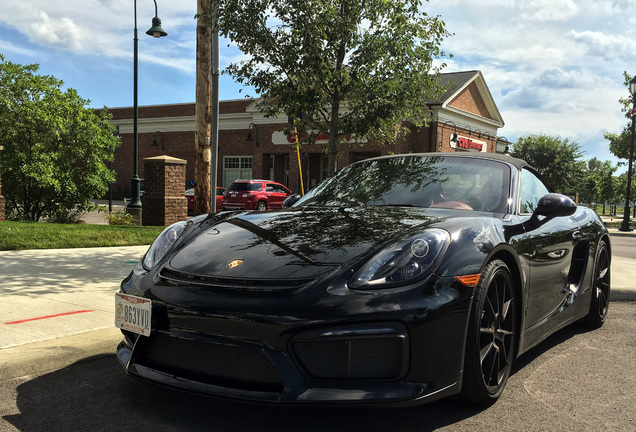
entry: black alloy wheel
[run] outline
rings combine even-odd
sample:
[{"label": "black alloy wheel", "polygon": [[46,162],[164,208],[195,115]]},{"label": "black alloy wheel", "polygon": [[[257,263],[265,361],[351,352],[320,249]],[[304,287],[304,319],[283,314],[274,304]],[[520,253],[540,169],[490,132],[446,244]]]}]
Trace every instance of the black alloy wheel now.
[{"label": "black alloy wheel", "polygon": [[514,357],[517,330],[515,296],[512,276],[506,264],[500,260],[494,260],[486,265],[475,291],[468,330],[464,372],[460,398],[466,402],[482,405],[492,405],[502,394],[510,374]]},{"label": "black alloy wheel", "polygon": [[609,250],[605,241],[601,240],[599,243],[594,272],[594,284],[592,288],[592,293],[589,312],[585,318],[584,323],[593,328],[598,328],[602,326],[607,318],[610,294],[610,265],[611,259]]}]

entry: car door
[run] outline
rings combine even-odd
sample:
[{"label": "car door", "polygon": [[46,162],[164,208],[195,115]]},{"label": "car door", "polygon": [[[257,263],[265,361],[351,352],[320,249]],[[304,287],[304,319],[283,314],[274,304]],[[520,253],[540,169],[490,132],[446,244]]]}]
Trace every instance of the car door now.
[{"label": "car door", "polygon": [[283,187],[277,184],[273,183],[267,183],[267,191],[269,202],[269,208],[282,208],[282,203],[287,196],[287,194]]},{"label": "car door", "polygon": [[[527,292],[525,322],[524,328],[528,329],[543,324],[566,308],[570,295],[570,271],[574,254],[574,247],[581,238],[581,232],[574,216],[554,218],[536,226],[530,225],[519,240],[524,243],[522,255],[528,262],[529,274]],[[521,176],[520,191],[521,207],[520,216],[523,223],[528,221],[542,196],[550,191],[536,173],[524,168]]]}]

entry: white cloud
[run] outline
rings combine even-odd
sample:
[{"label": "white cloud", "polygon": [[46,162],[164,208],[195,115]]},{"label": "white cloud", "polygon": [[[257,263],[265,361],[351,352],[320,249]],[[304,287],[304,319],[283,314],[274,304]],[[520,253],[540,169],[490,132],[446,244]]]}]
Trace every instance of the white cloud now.
[{"label": "white cloud", "polygon": [[565,21],[574,16],[578,13],[579,9],[573,0],[522,0],[518,2],[521,12],[521,18],[524,19],[540,21]]},{"label": "white cloud", "polygon": [[[134,21],[134,2],[122,0],[94,0],[82,1],[60,0],[56,1],[44,0],[3,0],[3,13],[0,17],[0,25],[13,28],[28,38],[33,45],[46,49],[55,49],[76,54],[113,58],[131,58]],[[187,69],[193,72],[194,68],[185,65],[194,61],[184,63],[182,56],[188,39],[194,60],[194,49],[193,36],[196,24],[194,17],[196,10],[196,0],[174,2],[159,2],[158,13],[163,22],[163,26],[169,34],[169,38],[162,38],[162,47],[157,50],[163,57],[153,60],[158,63],[181,70]],[[147,38],[145,32],[151,25],[155,13],[153,1],[141,1],[137,1],[137,26],[141,48],[143,39]],[[149,53],[144,53],[143,59],[151,59]]]},{"label": "white cloud", "polygon": [[4,40],[0,40],[0,53],[7,53],[7,52],[19,54],[28,57],[34,57],[37,55],[37,51],[23,46],[17,45],[8,41]]},{"label": "white cloud", "polygon": [[78,26],[69,18],[51,19],[44,11],[40,11],[37,19],[28,25],[28,35],[33,42],[40,45],[48,45],[65,50],[84,52],[90,47],[90,42],[89,35]]},{"label": "white cloud", "polygon": [[584,31],[580,32],[572,30],[567,33],[568,37],[578,44],[591,56],[600,57],[608,61],[615,61],[619,59],[623,60],[627,62],[632,61],[633,57],[634,37],[630,38],[619,34],[609,34],[597,31]]}]

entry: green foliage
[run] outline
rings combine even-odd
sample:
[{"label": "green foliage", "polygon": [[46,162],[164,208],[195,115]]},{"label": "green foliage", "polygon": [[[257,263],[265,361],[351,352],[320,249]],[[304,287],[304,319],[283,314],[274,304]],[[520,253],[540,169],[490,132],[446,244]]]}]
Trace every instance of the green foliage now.
[{"label": "green foliage", "polygon": [[[617,157],[621,159],[629,159],[629,155],[631,143],[631,119],[620,133],[621,134],[605,133],[603,137],[609,141],[610,151]],[[634,103],[633,96],[630,94],[628,98],[620,98],[619,103],[621,107],[621,111],[625,114],[625,117],[629,120]],[[624,72],[624,84],[629,91],[629,83],[632,78],[627,72]]]},{"label": "green foliage", "polygon": [[434,60],[446,55],[439,46],[448,33],[440,17],[431,17],[420,10],[421,0],[338,0],[206,0],[218,4],[217,26],[220,33],[230,38],[248,58],[229,65],[225,72],[230,74],[239,82],[254,87],[263,98],[262,110],[268,115],[303,113],[298,129],[328,136],[329,173],[334,171],[337,145],[346,134],[354,133],[359,139],[374,135],[380,142],[393,141],[400,135],[408,132],[408,128],[400,128],[401,121],[408,119],[420,127],[428,114],[427,103],[437,98],[443,90],[439,82],[439,71],[446,65],[434,66]]},{"label": "green foliage", "polygon": [[587,202],[610,202],[619,197],[617,193],[617,178],[613,176],[614,172],[618,169],[609,161],[602,162],[594,158],[588,161],[585,179],[583,183],[583,189],[581,192]]},{"label": "green foliage", "polygon": [[107,214],[107,220],[110,225],[119,225],[126,226],[137,225],[137,222],[134,216],[122,210],[118,210],[118,211]]},{"label": "green foliage", "polygon": [[520,138],[514,145],[510,155],[524,160],[534,167],[552,187],[557,192],[565,194],[573,194],[579,191],[585,177],[586,166],[583,160],[583,154],[577,142],[570,142],[566,139],[544,135],[535,135],[531,134]]},{"label": "green foliage", "polygon": [[9,62],[0,54],[0,145],[4,147],[2,158],[2,185],[6,203],[7,217],[12,219],[37,221],[44,217],[55,220],[73,219],[73,214],[91,209],[90,199],[106,193],[108,183],[114,180],[114,173],[106,167],[104,162],[113,158],[113,153],[120,140],[113,135],[114,128],[109,122],[110,114],[104,109],[99,117],[93,109],[87,108],[89,101],[81,98],[74,89],[61,90],[63,82],[51,76],[37,75],[38,65],[23,66]]},{"label": "green foliage", "polygon": [[[625,200],[627,195],[627,187],[628,177],[627,172],[623,172],[617,177],[615,179],[616,197],[621,200]],[[630,194],[630,201],[633,202],[636,198],[635,190],[636,184],[636,173],[633,169],[632,176]]]},{"label": "green foliage", "polygon": [[121,246],[148,245],[163,231],[164,227],[146,226],[119,226],[80,224],[66,224],[0,221],[0,250],[49,249],[72,248],[107,247]]}]

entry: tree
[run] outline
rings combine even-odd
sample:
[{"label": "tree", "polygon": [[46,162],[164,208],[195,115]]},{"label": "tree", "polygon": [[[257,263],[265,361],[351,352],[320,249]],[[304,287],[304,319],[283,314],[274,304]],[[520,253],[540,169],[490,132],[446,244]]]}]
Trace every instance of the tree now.
[{"label": "tree", "polygon": [[[615,181],[615,198],[619,201],[625,201],[627,193],[627,183],[628,177],[627,172],[622,172],[618,177],[614,177]],[[632,171],[632,182],[631,180],[632,188],[636,183],[636,173]],[[633,188],[631,194],[632,202],[634,199]]]},{"label": "tree", "polygon": [[74,89],[61,90],[63,82],[51,76],[37,75],[38,65],[23,66],[9,62],[0,53],[0,145],[4,147],[2,162],[2,182],[8,218],[37,221],[42,217],[58,220],[72,218],[93,207],[89,199],[106,194],[108,183],[114,181],[114,173],[106,167],[104,162],[113,159],[113,153],[120,140],[114,135],[115,129],[109,122],[111,115],[104,109],[99,115],[92,109],[86,107],[89,101],[81,98]]},{"label": "tree", "polygon": [[598,160],[599,159],[593,158],[587,161],[587,168],[584,181],[582,185],[582,190],[581,197],[584,202],[590,203],[597,202],[599,193],[598,188],[599,179],[597,173],[603,163]]},{"label": "tree", "polygon": [[335,172],[337,145],[349,133],[361,139],[374,135],[380,142],[391,142],[409,130],[399,126],[407,119],[420,127],[428,115],[427,101],[434,100],[443,90],[439,82],[439,72],[446,65],[434,66],[432,61],[446,54],[440,49],[441,40],[448,35],[443,21],[438,17],[431,17],[419,10],[421,0],[337,0],[205,0],[218,5],[219,32],[233,41],[248,58],[228,66],[225,72],[230,74],[239,82],[255,88],[263,98],[261,109],[268,116],[287,114],[296,118],[299,131],[313,131],[302,138],[311,143],[312,136],[325,135],[329,137],[327,148],[329,173]]},{"label": "tree", "polygon": [[582,192],[587,202],[591,203],[600,201],[605,202],[613,202],[617,197],[617,179],[613,175],[618,168],[609,161],[602,162],[595,158],[593,158],[587,161],[587,167],[583,183]]},{"label": "tree", "polygon": [[[613,134],[608,132],[604,134],[604,138],[608,140],[609,142],[610,151],[617,157],[621,159],[629,159],[630,146],[631,142],[631,113],[634,102],[633,96],[630,94],[628,98],[620,98],[619,102],[621,106],[621,110],[629,121],[628,122],[620,134]],[[627,72],[624,72],[624,84],[629,90],[629,83],[632,78]]]},{"label": "tree", "polygon": [[586,166],[582,159],[583,155],[578,142],[570,142],[566,139],[544,135],[535,135],[531,134],[520,138],[513,146],[511,155],[524,160],[537,169],[546,181],[558,192],[566,194],[574,194],[580,189],[583,182]]},{"label": "tree", "polygon": [[605,202],[614,202],[618,197],[616,193],[616,179],[613,175],[617,168],[609,161],[604,161],[596,172],[598,193],[599,198]]},{"label": "tree", "polygon": [[211,136],[211,103],[210,99],[212,79],[211,74],[211,32],[210,21],[200,17],[206,6],[205,0],[197,0],[197,10],[196,47],[197,51],[196,58],[197,63],[196,72],[195,138],[195,164],[194,171],[195,177],[194,200],[194,214],[198,215],[210,212],[211,191],[210,186],[211,152],[210,140]]}]

